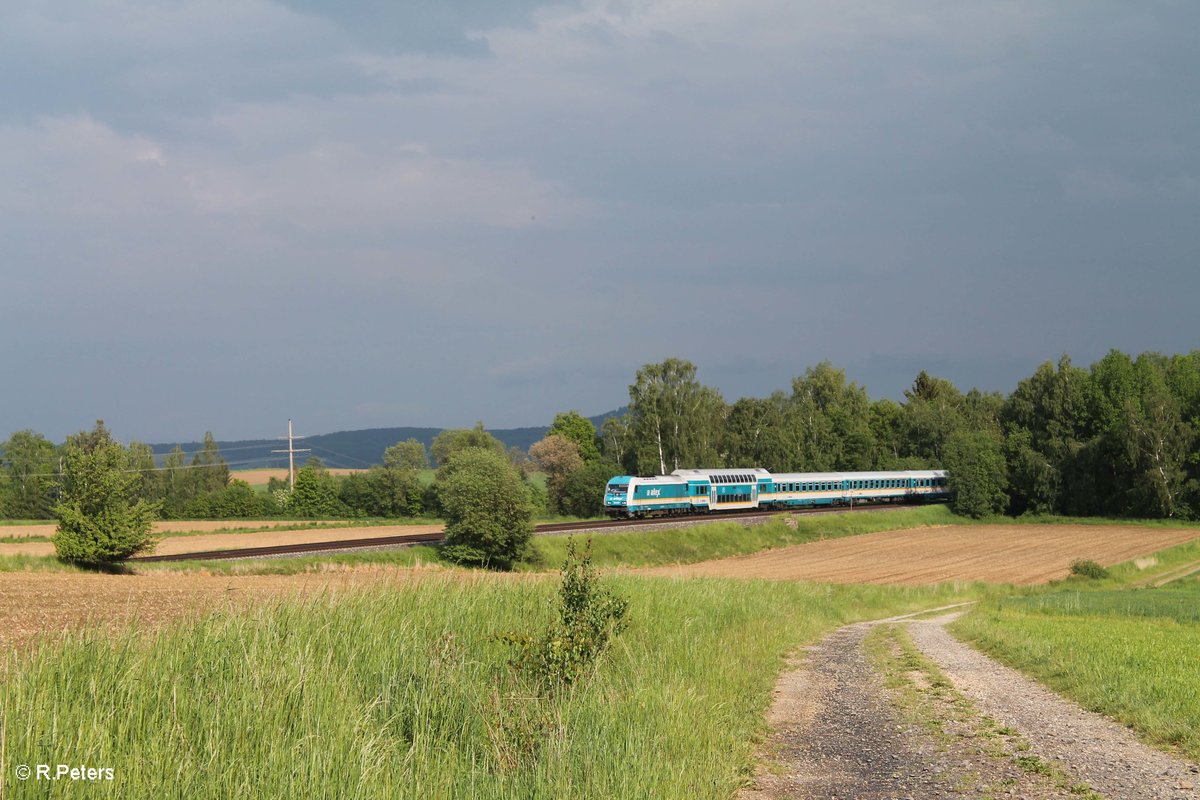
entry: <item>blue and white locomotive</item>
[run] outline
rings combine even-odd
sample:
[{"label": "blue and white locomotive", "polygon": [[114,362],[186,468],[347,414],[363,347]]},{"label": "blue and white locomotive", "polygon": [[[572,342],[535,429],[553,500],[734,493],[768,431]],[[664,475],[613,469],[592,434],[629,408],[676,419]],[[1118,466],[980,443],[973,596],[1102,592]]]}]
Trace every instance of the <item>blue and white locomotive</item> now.
[{"label": "blue and white locomotive", "polygon": [[765,469],[681,469],[664,476],[616,476],[607,483],[604,499],[605,514],[615,517],[662,516],[753,509],[768,510],[871,503],[946,500],[949,495],[945,471],[937,470],[824,473],[783,473],[773,475]]}]

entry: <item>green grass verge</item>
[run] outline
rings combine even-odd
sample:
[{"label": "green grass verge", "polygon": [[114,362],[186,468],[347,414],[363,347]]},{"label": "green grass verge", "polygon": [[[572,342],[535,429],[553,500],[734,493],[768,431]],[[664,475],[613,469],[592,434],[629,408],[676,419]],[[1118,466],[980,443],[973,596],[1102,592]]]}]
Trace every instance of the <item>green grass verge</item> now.
[{"label": "green grass verge", "polygon": [[[437,576],[363,591],[274,604],[242,614],[220,614],[147,636],[134,631],[113,637],[94,634],[8,657],[0,688],[0,715],[9,764],[74,763],[114,768],[115,780],[102,790],[120,796],[211,798],[232,796],[386,798],[471,797],[728,798],[751,774],[754,742],[764,731],[764,709],[786,653],[842,623],[953,601],[959,596],[947,590],[619,578],[607,583],[631,602],[631,622],[589,680],[564,694],[541,701],[506,690],[509,650],[493,638],[504,631],[535,629],[550,622],[554,581]],[[35,781],[15,782],[6,774],[8,797],[44,797],[48,787]]]},{"label": "green grass verge", "polygon": [[11,572],[78,572],[87,571],[64,563],[52,556],[4,555],[0,555],[0,573]]},{"label": "green grass verge", "polygon": [[[744,526],[735,522],[719,522],[667,530],[596,534],[592,538],[593,562],[599,566],[646,566],[697,562],[716,558],[753,553],[776,547],[879,531],[949,524],[959,520],[943,505],[893,511],[863,512],[801,516],[794,517],[794,529],[780,517],[760,525]],[[521,565],[522,569],[554,568],[564,561],[568,536],[535,536],[529,558]]]},{"label": "green grass verge", "polygon": [[958,517],[958,524],[977,525],[1067,525],[1145,527],[1152,528],[1200,528],[1200,522],[1174,519],[1151,519],[1096,517],[1076,517],[1045,514],[1027,514],[1016,517],[1000,516],[985,517],[978,519],[966,517]]},{"label": "green grass verge", "polygon": [[1179,748],[1189,759],[1200,759],[1200,633],[1200,581],[1191,580],[1157,589],[1100,588],[1082,591],[1062,587],[1040,595],[986,603],[951,626],[954,632],[995,657],[1025,672],[1091,710],[1106,714],[1130,726],[1152,744]]},{"label": "green grass verge", "polygon": [[286,575],[330,571],[362,566],[376,565],[386,567],[412,567],[442,563],[437,548],[427,545],[415,545],[398,549],[273,558],[198,560],[163,562],[137,563],[130,568],[138,574],[173,572],[199,572],[221,575]]}]

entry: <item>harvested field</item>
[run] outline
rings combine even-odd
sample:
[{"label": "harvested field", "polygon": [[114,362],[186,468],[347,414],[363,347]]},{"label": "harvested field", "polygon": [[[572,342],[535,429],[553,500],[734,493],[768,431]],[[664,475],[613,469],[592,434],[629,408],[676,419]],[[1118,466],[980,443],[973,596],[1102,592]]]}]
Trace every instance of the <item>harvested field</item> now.
[{"label": "harvested field", "polygon": [[[159,521],[154,524],[154,532],[159,533],[178,533],[228,531],[264,528],[285,528],[316,523],[335,525],[353,525],[352,521],[344,520],[181,520]],[[55,533],[56,523],[51,522],[26,525],[0,526],[0,536],[17,538],[38,536],[49,537]]]},{"label": "harvested field", "polygon": [[1195,539],[1200,539],[1200,528],[1163,529],[1130,526],[1022,525],[935,526],[883,532],[809,543],[752,554],[686,565],[648,569],[640,573],[686,577],[700,576],[913,585],[955,581],[978,581],[1037,584],[1067,577],[1072,560],[1090,559],[1108,566]]},{"label": "harvested field", "polygon": [[357,569],[287,576],[218,576],[190,573],[139,575],[9,573],[0,577],[0,649],[86,628],[118,629],[132,622],[149,629],[181,617],[189,617],[219,609],[238,609],[292,593],[322,591],[337,592],[365,586],[384,586],[389,582],[413,580],[426,575],[456,575],[467,581],[493,577],[432,567],[402,569]]},{"label": "harvested field", "polygon": [[[281,480],[287,480],[289,471],[285,468],[265,468],[263,469],[255,469],[231,471],[230,475],[231,479],[241,480],[253,486],[266,486],[272,477]],[[329,468],[328,472],[332,475],[339,476],[365,472],[365,469]]]},{"label": "harvested field", "polygon": [[[216,550],[248,548],[354,539],[378,538],[401,535],[438,532],[442,530],[442,525],[390,525],[380,526],[348,527],[293,531],[268,531],[253,533],[219,533],[167,538],[160,541],[153,554],[168,555]],[[26,555],[31,556],[54,555],[54,546],[52,542],[29,542],[25,543],[0,543],[0,556]]]}]

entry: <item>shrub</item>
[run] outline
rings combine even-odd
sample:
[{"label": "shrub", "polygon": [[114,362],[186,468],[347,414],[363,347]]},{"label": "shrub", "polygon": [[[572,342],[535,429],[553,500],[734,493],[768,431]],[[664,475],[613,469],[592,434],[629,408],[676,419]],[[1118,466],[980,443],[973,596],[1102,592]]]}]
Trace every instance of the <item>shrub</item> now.
[{"label": "shrub", "polygon": [[568,541],[567,556],[561,571],[562,581],[559,592],[558,620],[548,630],[538,637],[522,634],[509,634],[501,638],[518,648],[518,653],[511,663],[541,689],[554,691],[574,684],[590,670],[606,648],[611,638],[625,628],[628,603],[601,586],[591,560],[591,543],[590,538],[581,557],[577,555],[573,538]]},{"label": "shrub", "polygon": [[1077,559],[1070,564],[1070,574],[1091,579],[1103,579],[1109,577],[1109,571],[1097,562],[1093,560],[1081,559]]},{"label": "shrub", "polygon": [[153,547],[155,540],[150,531],[158,512],[158,506],[136,498],[141,478],[136,472],[130,472],[128,453],[99,422],[90,434],[82,434],[69,443],[63,466],[62,497],[53,510],[59,521],[54,543],[57,555],[62,561],[90,565],[111,564]]}]

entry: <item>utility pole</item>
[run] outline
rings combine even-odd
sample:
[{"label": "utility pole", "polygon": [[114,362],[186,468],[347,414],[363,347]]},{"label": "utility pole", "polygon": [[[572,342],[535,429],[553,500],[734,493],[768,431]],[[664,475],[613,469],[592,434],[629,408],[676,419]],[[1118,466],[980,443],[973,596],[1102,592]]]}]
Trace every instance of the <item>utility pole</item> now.
[{"label": "utility pole", "polygon": [[294,457],[294,453],[306,452],[310,452],[310,449],[295,449],[292,440],[306,438],[302,436],[294,436],[293,432],[292,419],[288,419],[288,436],[286,437],[289,445],[287,450],[273,450],[272,453],[289,453],[289,489],[294,491],[295,478]]}]

